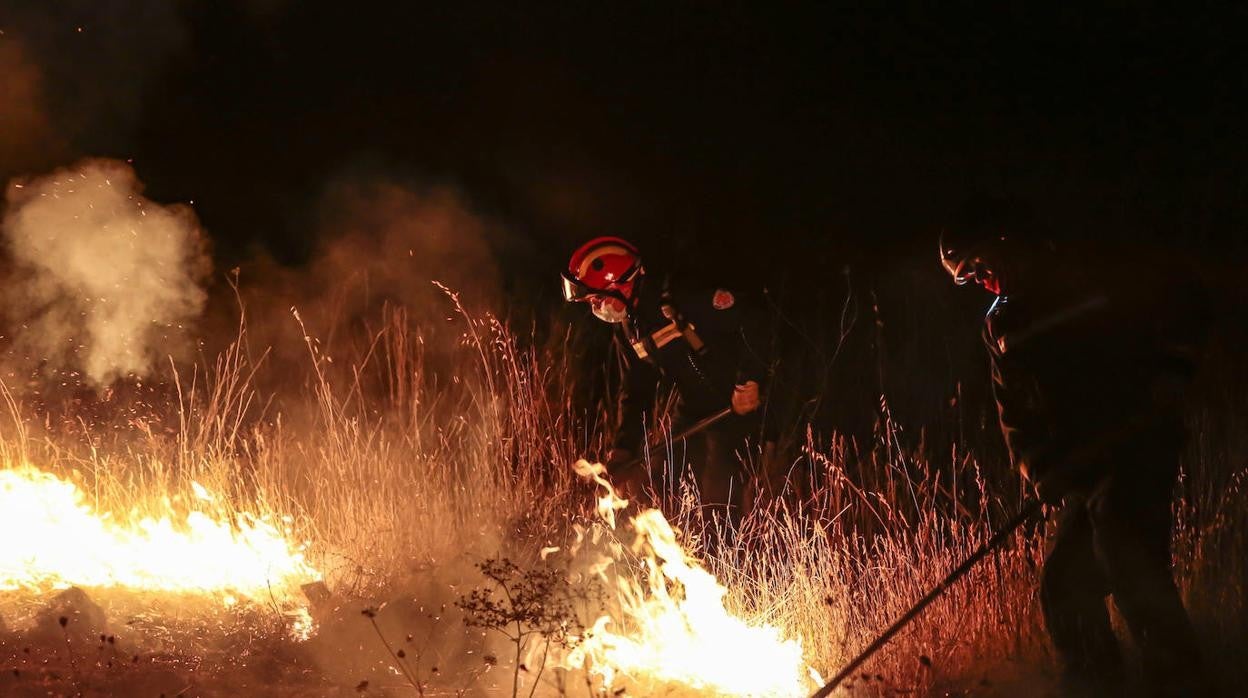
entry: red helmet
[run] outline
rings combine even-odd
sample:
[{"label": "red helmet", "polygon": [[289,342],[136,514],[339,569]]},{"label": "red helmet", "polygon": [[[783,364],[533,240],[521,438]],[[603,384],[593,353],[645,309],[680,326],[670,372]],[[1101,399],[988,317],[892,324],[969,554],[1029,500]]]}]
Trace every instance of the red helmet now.
[{"label": "red helmet", "polygon": [[592,313],[605,322],[618,323],[626,319],[632,303],[636,282],[644,272],[637,247],[619,237],[598,237],[582,245],[570,258],[568,270],[563,273],[563,292],[566,301],[590,302]]},{"label": "red helmet", "polygon": [[563,273],[563,290],[566,301],[586,301],[596,295],[620,296],[625,301],[631,298],[633,283],[642,271],[640,256],[636,247],[627,241],[617,237],[600,237],[589,241],[576,250],[569,261],[568,270]]}]

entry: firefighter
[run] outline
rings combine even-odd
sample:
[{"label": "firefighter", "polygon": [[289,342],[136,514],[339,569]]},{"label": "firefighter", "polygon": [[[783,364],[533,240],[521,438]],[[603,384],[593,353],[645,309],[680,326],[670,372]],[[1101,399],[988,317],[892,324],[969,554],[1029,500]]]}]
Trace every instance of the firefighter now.
[{"label": "firefighter", "polygon": [[689,441],[690,460],[703,505],[723,509],[735,520],[739,517],[754,478],[748,477],[750,464],[766,462],[757,455],[774,451],[765,417],[763,394],[768,364],[756,309],[744,298],[727,288],[685,289],[646,274],[637,247],[618,237],[599,237],[584,244],[572,255],[562,281],[565,300],[587,303],[596,317],[619,328],[628,362],[619,402],[619,417],[607,465],[613,476],[633,496],[641,495],[647,477],[641,467],[622,473],[618,470],[643,452],[659,380],[672,381],[679,395],[672,427],[673,433],[729,406],[732,413]]},{"label": "firefighter", "polygon": [[1096,253],[1075,254],[1036,233],[1030,218],[1003,201],[986,201],[970,206],[941,237],[941,263],[957,285],[977,284],[994,297],[984,328],[1001,428],[1014,464],[1056,514],[1038,590],[1046,627],[1061,666],[1064,696],[1124,696],[1123,660],[1105,603],[1111,595],[1141,654],[1148,694],[1160,696],[1207,695],[1195,636],[1170,570],[1171,504],[1184,438],[1180,398],[1195,369],[1194,350],[1201,328],[1198,293],[1178,282],[1180,275],[1172,262],[1163,278],[1118,256],[1109,264],[1098,264]]}]

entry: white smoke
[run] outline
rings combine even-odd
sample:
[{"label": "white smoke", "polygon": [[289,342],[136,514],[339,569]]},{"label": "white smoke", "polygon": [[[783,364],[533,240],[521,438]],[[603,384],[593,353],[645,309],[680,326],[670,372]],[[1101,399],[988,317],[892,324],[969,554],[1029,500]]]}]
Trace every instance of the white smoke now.
[{"label": "white smoke", "polygon": [[14,268],[3,289],[9,327],[20,352],[57,369],[82,372],[91,383],[101,388],[126,375],[148,376],[155,360],[183,351],[189,339],[187,324],[200,315],[207,298],[201,284],[211,266],[195,215],[184,205],[161,206],[141,196],[142,187],[130,165],[112,160],[89,160],[41,178],[10,183],[6,196],[8,209],[1,226]]}]

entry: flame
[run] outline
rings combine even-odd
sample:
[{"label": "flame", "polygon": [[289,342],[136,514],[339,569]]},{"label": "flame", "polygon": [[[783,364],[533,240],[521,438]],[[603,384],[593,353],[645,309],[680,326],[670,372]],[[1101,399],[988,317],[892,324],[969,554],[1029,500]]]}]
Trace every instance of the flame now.
[{"label": "flame", "polygon": [[[609,584],[612,580],[605,570],[613,567],[618,612],[600,616],[565,659],[565,667],[583,669],[599,677],[608,689],[622,677],[637,685],[683,686],[700,693],[728,696],[788,697],[807,696],[818,685],[819,675],[805,662],[801,641],[786,638],[778,627],[733,616],[723,604],[728,590],[679,543],[676,534],[660,511],[652,509],[638,512],[630,521],[638,534],[632,548],[642,562],[643,578],[621,572],[619,548],[612,559],[594,567]],[[615,515],[629,504],[612,489],[602,465],[580,461],[574,466],[578,474],[594,480],[604,492],[598,503],[599,515],[614,529]]]},{"label": "flame", "polygon": [[320,574],[307,562],[301,549],[268,517],[241,511],[231,516],[198,504],[213,504],[220,498],[198,483],[192,483],[193,501],[180,514],[166,497],[157,508],[158,513],[120,518],[94,510],[76,484],[28,465],[0,470],[0,530],[12,532],[0,548],[0,590],[25,590],[37,593],[74,586],[88,588],[115,588],[216,596],[224,607],[234,606],[242,599],[283,605],[294,619],[295,633],[306,633],[308,619],[300,584],[320,580]]}]

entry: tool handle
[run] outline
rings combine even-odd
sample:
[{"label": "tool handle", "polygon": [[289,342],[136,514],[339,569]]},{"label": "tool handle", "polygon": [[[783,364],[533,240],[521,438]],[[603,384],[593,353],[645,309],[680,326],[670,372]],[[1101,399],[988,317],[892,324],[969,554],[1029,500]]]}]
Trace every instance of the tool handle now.
[{"label": "tool handle", "polygon": [[811,698],[826,698],[847,678],[905,627],[954,583],[967,573],[981,560],[1004,543],[1020,527],[1040,511],[1042,504],[1039,500],[1032,500],[960,565],[948,574],[945,578],[891,625],[819,690]]},{"label": "tool handle", "polygon": [[[669,440],[673,442],[682,440],[701,432],[733,414],[732,407],[725,407],[719,411],[701,419],[683,430],[671,436]],[[663,447],[668,440],[660,437],[646,445],[645,450],[639,455],[631,459],[622,465],[615,468],[616,472],[626,472],[644,463],[650,449],[658,449]]]}]

